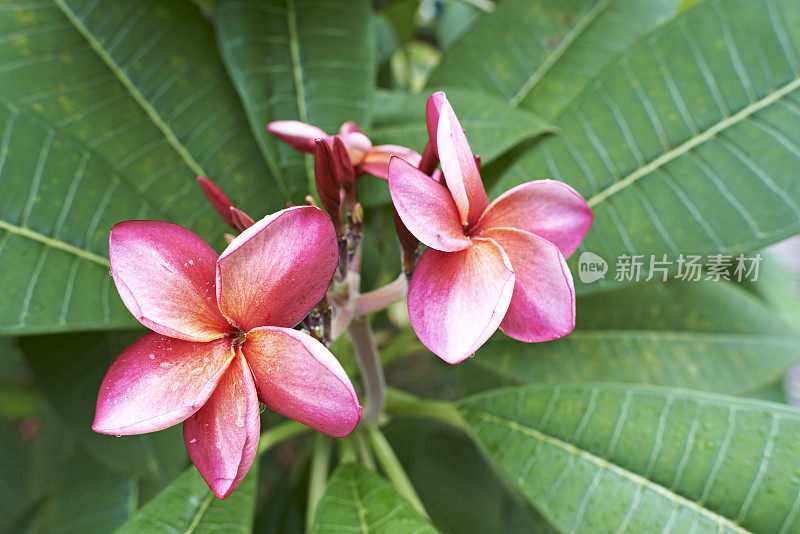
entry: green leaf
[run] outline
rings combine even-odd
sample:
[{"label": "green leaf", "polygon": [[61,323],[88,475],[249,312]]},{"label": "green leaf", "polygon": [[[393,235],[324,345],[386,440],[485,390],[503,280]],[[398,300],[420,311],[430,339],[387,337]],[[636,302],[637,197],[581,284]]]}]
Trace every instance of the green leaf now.
[{"label": "green leaf", "polygon": [[65,425],[80,441],[84,446],[104,464],[117,471],[137,476],[146,483],[145,490],[152,493],[160,489],[181,472],[188,462],[179,425],[160,432],[134,436],[117,437],[98,434],[91,430],[97,396],[102,378],[112,362],[142,331],[117,333],[71,334],[55,336],[22,338],[19,343],[27,358],[36,380]]},{"label": "green leaf", "polygon": [[86,147],[32,115],[0,99],[0,152],[0,271],[4,288],[0,295],[0,334],[19,334],[132,326],[137,322],[124,307],[112,283],[107,256],[108,231],[113,224],[123,219],[159,218],[159,211],[137,192],[133,183],[124,179]]},{"label": "green leaf", "polygon": [[337,0],[322,2],[307,0],[219,0],[216,14],[218,38],[223,57],[247,111],[252,130],[273,172],[282,176],[282,190],[296,200],[316,191],[310,161],[290,147],[272,138],[265,129],[269,121],[294,119],[313,124],[332,134],[337,133],[341,124],[349,120],[355,121],[363,128],[368,128],[376,66],[375,57],[376,51],[370,2],[366,0]]},{"label": "green leaf", "polygon": [[138,484],[136,478],[111,471],[91,457],[86,450],[78,447],[67,457],[59,479],[42,509],[36,517],[40,531],[56,534],[80,534],[88,532],[110,532],[123,523],[135,511],[138,501]]},{"label": "green leaf", "polygon": [[256,493],[257,462],[234,492],[224,500],[217,499],[194,467],[189,468],[143,507],[117,530],[116,534],[159,534],[165,532],[192,534],[207,534],[220,532],[249,534],[251,532]]},{"label": "green leaf", "polygon": [[669,284],[655,283],[577,299],[578,318],[575,331],[563,339],[540,344],[522,344],[501,334],[494,336],[475,357],[465,364],[498,374],[514,383],[625,382],[683,387],[730,394],[746,394],[764,387],[777,380],[800,359],[800,334],[782,323],[778,316],[751,294],[731,284],[712,282],[674,282]]},{"label": "green leaf", "polygon": [[[459,120],[466,131],[473,152],[481,156],[482,165],[492,161],[511,148],[526,140],[554,131],[554,127],[533,115],[513,108],[497,97],[461,89],[448,91],[447,95],[457,112]],[[396,144],[410,147],[421,153],[428,139],[425,114],[427,94],[414,94],[385,90],[376,92],[373,125],[369,132],[375,144]]]},{"label": "green leaf", "polygon": [[408,473],[434,523],[442,532],[455,534],[467,532],[512,534],[549,533],[555,532],[528,502],[509,491],[470,439],[461,432],[428,420],[392,420],[385,428],[386,435]]},{"label": "green leaf", "polygon": [[[688,10],[638,42],[607,67],[594,85],[575,100],[559,122],[563,134],[543,141],[521,159],[498,184],[497,192],[528,180],[531,175],[550,175],[570,183],[587,198],[595,213],[595,222],[581,249],[596,252],[612,264],[622,254],[668,254],[674,261],[679,254],[722,254],[757,249],[800,231],[800,129],[796,128],[800,113],[800,4],[793,0],[766,0],[765,4],[739,0],[712,0]],[[620,284],[609,277],[590,286],[577,284],[580,291],[592,291]]]},{"label": "green leaf", "polygon": [[557,119],[575,95],[594,80],[601,67],[638,38],[674,13],[679,0],[580,0],[567,3],[557,0],[510,0],[498,3],[494,11],[481,16],[464,36],[449,48],[440,66],[428,82],[431,88],[462,86],[498,95],[514,106],[521,106],[549,120]]},{"label": "green leaf", "polygon": [[[213,179],[244,209],[259,217],[284,203],[248,127],[241,103],[218,55],[211,26],[189,0],[149,0],[121,3],[86,0],[56,0],[52,2],[0,1],[0,94],[19,108],[38,114],[51,128],[77,138],[96,155],[106,160],[139,194],[161,210],[162,217],[193,229],[205,238],[218,237],[223,223],[198,188],[194,178],[201,173]],[[92,210],[82,214],[90,220]],[[16,177],[30,179],[32,173]],[[99,229],[109,231],[105,223]]]},{"label": "green leaf", "polygon": [[606,385],[566,385],[558,386],[536,386],[491,392],[467,400],[460,409],[479,442],[506,475],[558,530],[572,532],[765,532],[785,534],[800,530],[797,472],[800,456],[797,436],[800,431],[800,412],[778,404],[678,390]]},{"label": "green leaf", "polygon": [[438,532],[425,518],[418,514],[410,504],[401,497],[393,487],[379,476],[359,464],[342,464],[332,475],[317,507],[312,526],[310,530],[311,534],[332,533],[338,534],[347,531],[359,532],[363,534],[378,533],[382,534],[415,532],[420,533],[433,533]]}]

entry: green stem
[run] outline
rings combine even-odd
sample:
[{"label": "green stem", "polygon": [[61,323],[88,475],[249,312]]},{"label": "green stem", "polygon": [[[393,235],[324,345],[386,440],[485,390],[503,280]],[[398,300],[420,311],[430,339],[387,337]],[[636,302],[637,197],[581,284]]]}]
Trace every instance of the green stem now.
[{"label": "green stem", "polygon": [[387,440],[376,426],[372,426],[365,429],[368,435],[377,459],[387,477],[392,483],[400,494],[424,517],[429,517],[413,486],[407,476],[401,464]]},{"label": "green stem", "polygon": [[360,459],[364,466],[373,471],[377,470],[374,458],[366,436],[363,432],[358,432],[353,434],[353,439]]},{"label": "green stem", "polygon": [[339,448],[340,463],[357,463],[356,445],[355,440],[351,436],[337,440]]},{"label": "green stem", "polygon": [[454,404],[448,402],[421,398],[411,394],[392,388],[387,388],[387,414],[408,417],[419,417],[435,419],[462,430],[467,430],[466,423]]},{"label": "green stem", "polygon": [[290,421],[271,428],[260,435],[257,455],[260,456],[272,447],[285,440],[297,435],[310,431],[309,427],[293,421]]},{"label": "green stem", "polygon": [[321,498],[325,488],[329,471],[333,441],[323,434],[317,434],[315,437],[310,469],[306,523],[306,531],[310,531],[314,517],[316,508]]},{"label": "green stem", "polygon": [[362,417],[362,425],[367,426],[374,424],[383,412],[385,400],[385,380],[374,337],[367,318],[359,317],[352,321],[348,329],[354,351],[357,356],[361,370],[361,374],[364,381],[367,399],[367,404]]}]

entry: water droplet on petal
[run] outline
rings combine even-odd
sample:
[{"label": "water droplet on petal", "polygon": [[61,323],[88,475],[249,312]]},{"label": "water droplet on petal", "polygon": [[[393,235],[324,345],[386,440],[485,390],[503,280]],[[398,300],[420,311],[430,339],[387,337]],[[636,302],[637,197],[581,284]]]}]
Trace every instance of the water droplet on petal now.
[{"label": "water droplet on petal", "polygon": [[160,365],[160,367],[165,369],[169,368],[173,366],[173,364],[168,362],[161,362]]},{"label": "water droplet on petal", "polygon": [[189,441],[190,444],[193,444],[197,442],[197,439],[194,438]]}]

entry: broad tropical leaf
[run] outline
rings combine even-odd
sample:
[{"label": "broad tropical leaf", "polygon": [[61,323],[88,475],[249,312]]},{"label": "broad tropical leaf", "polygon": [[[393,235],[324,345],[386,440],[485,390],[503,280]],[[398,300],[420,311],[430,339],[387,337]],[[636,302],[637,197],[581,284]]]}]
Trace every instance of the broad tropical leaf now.
[{"label": "broad tropical leaf", "polygon": [[440,66],[431,77],[429,88],[460,86],[499,95],[512,105],[527,109],[549,120],[555,120],[564,110],[570,100],[593,80],[604,64],[630,45],[639,37],[673,14],[679,0],[581,0],[567,3],[557,0],[512,0],[499,2],[493,12],[481,15],[470,30],[449,48]]},{"label": "broad tropical leaf", "polygon": [[417,513],[414,509],[391,485],[376,474],[359,464],[343,464],[335,471],[329,480],[324,493],[316,509],[312,526],[310,530],[312,534],[351,532],[359,532],[363,534],[416,533],[434,533],[438,532],[428,521]]},{"label": "broad tropical leaf", "polygon": [[264,162],[249,129],[242,107],[218,54],[210,24],[189,0],[149,0],[119,3],[87,0],[21,1],[0,1],[0,94],[16,106],[39,115],[55,131],[68,133],[110,164],[117,175],[123,176],[169,220],[192,228],[206,238],[218,238],[222,224],[198,188],[194,178],[203,173],[216,181],[252,215],[260,216],[283,204],[272,175]]},{"label": "broad tropical leaf", "polygon": [[[481,156],[482,165],[490,162],[524,140],[554,131],[553,127],[532,114],[514,109],[497,97],[460,89],[447,91],[448,98],[456,109],[461,123],[467,133],[472,151]],[[392,91],[379,91],[376,96],[372,128],[369,132],[376,144],[396,144],[410,147],[421,153],[428,139],[428,133],[425,120],[425,108],[428,94],[414,94]]]},{"label": "broad tropical leaf", "polygon": [[305,194],[316,191],[309,158],[305,166],[303,156],[269,136],[265,128],[269,121],[294,119],[313,124],[332,134],[337,133],[341,124],[349,120],[355,121],[363,128],[368,128],[375,73],[375,44],[370,3],[366,0],[335,0],[322,3],[309,0],[219,0],[216,14],[216,22],[220,47],[227,66],[247,110],[252,130],[274,174],[282,175],[282,190],[296,201],[302,199]]},{"label": "broad tropical leaf", "polygon": [[188,462],[180,426],[154,433],[120,438],[95,433],[91,429],[98,391],[103,377],[110,364],[124,348],[143,333],[142,331],[109,333],[70,334],[21,338],[19,344],[24,353],[36,379],[65,427],[101,462],[114,470],[135,476],[146,484],[143,493],[158,491],[180,473]]},{"label": "broad tropical leaf", "polygon": [[[543,141],[521,159],[498,184],[498,191],[542,174],[562,179],[575,187],[587,198],[595,213],[595,223],[580,250],[596,252],[612,265],[620,255],[665,254],[674,262],[680,254],[726,254],[757,249],[800,231],[800,128],[800,4],[793,0],[767,0],[761,4],[743,0],[708,0],[679,15],[636,44],[609,65],[594,85],[575,100],[559,122],[563,134]],[[580,292],[627,283],[609,277],[591,285],[577,284]]]},{"label": "broad tropical leaf", "polygon": [[559,530],[571,532],[663,532],[788,533],[800,530],[800,497],[795,473],[800,462],[800,447],[796,439],[800,429],[800,412],[779,404],[679,390],[605,385],[566,385],[558,386],[534,386],[490,392],[464,401],[461,410],[477,439],[509,479]]},{"label": "broad tropical leaf", "polygon": [[116,531],[119,534],[159,534],[165,532],[174,532],[198,534],[206,534],[223,532],[247,534],[251,533],[256,494],[257,462],[235,491],[224,500],[218,500],[211,491],[194,467],[188,468],[168,486],[154,497]]},{"label": "broad tropical leaf", "polygon": [[123,305],[115,289],[110,275],[107,249],[108,231],[119,219],[160,218],[162,213],[136,191],[135,185],[115,172],[106,162],[77,141],[15,106],[0,100],[1,147],[0,166],[0,268],[4,289],[0,294],[0,334],[17,334],[130,326],[137,323]]},{"label": "broad tropical leaf", "polygon": [[482,348],[478,356],[465,363],[499,375],[512,383],[625,382],[682,387],[729,394],[746,394],[760,389],[777,380],[800,359],[800,334],[779,320],[778,315],[749,293],[730,284],[714,282],[676,282],[668,284],[652,283],[579,299],[577,329],[564,339],[542,344],[521,344],[500,333]]}]

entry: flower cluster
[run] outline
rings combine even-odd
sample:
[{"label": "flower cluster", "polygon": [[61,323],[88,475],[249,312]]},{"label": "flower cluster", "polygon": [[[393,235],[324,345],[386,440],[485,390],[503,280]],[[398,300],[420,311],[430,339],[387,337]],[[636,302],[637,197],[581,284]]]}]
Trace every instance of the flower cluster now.
[{"label": "flower cluster", "polygon": [[203,176],[197,179],[212,205],[239,236],[227,235],[229,245],[220,256],[202,239],[183,227],[160,221],[126,221],[113,226],[109,242],[111,273],[125,306],[151,332],[132,344],[114,361],[101,384],[93,430],[114,435],[150,433],[183,422],[185,443],[194,464],[219,499],[228,496],[245,476],[256,455],[260,429],[260,404],[332,437],[348,435],[360,421],[362,409],[349,378],[327,346],[357,316],[377,307],[359,302],[358,288],[362,210],[356,199],[356,181],[366,173],[388,180],[404,265],[401,288],[408,288],[408,310],[412,327],[423,344],[448,363],[458,363],[474,353],[498,328],[513,338],[526,342],[551,340],[569,334],[575,323],[575,299],[571,275],[564,260],[577,248],[592,223],[592,213],[583,198],[569,186],[549,179],[522,184],[490,202],[480,176],[479,163],[444,92],[430,96],[426,110],[429,140],[422,154],[398,145],[374,146],[352,121],[344,124],[336,136],[295,120],[269,123],[269,132],[298,150],[315,154],[315,176],[319,199],[327,214],[313,205],[290,207],[255,222],[235,206],[220,188]]}]

